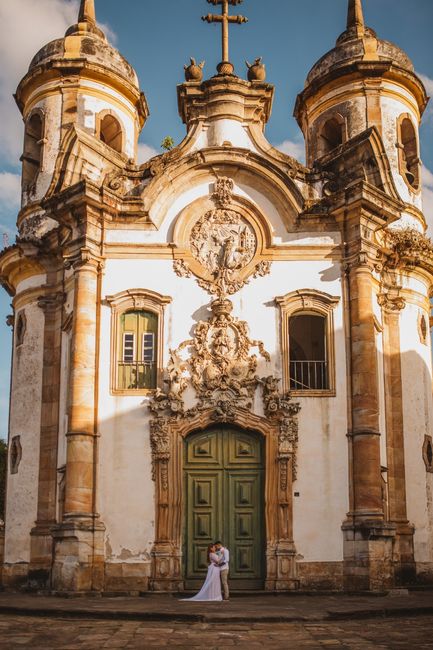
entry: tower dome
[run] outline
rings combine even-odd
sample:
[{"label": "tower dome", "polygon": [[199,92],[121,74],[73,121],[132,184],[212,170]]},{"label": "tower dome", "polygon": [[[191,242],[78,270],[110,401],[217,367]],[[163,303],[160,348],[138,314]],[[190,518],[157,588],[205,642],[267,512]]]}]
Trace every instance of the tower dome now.
[{"label": "tower dome", "polygon": [[418,128],[428,100],[424,86],[415,73],[413,64],[405,52],[391,42],[379,39],[375,31],[365,25],[362,0],[348,0],[347,28],[337,39],[336,46],[322,57],[312,68],[308,74],[304,89],[298,96],[294,114],[305,136],[307,165],[314,166],[325,157],[337,152],[344,143],[374,127],[381,137],[389,161],[395,184],[402,200],[417,210],[421,210],[421,183]]},{"label": "tower dome", "polygon": [[68,28],[64,37],[56,39],[41,48],[31,61],[29,68],[29,72],[40,66],[48,66],[60,61],[65,58],[85,58],[86,61],[118,75],[138,89],[139,85],[135,71],[118,50],[109,44],[104,33],[96,24],[94,0],[86,0],[81,3],[80,11],[77,23]]},{"label": "tower dome", "polygon": [[345,31],[338,37],[335,47],[329,51],[314,64],[307,77],[306,86],[330,73],[335,74],[349,62],[360,61],[368,61],[387,62],[413,73],[414,67],[410,59],[404,51],[396,45],[388,41],[379,39],[375,31],[365,25],[361,0],[355,0],[349,3],[347,26]]}]

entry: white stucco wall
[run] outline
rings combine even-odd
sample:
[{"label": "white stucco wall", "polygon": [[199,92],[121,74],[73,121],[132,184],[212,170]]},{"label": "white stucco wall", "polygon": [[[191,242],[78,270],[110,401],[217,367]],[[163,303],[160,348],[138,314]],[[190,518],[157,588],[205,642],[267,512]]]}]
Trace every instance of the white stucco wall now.
[{"label": "white stucco wall", "polygon": [[20,436],[22,451],[22,458],[16,474],[9,473],[7,479],[6,526],[5,549],[5,563],[28,562],[30,558],[30,532],[35,524],[37,513],[37,490],[39,470],[39,448],[41,411],[44,314],[37,304],[33,303],[25,306],[26,330],[23,344],[14,350],[13,380],[11,397],[10,440],[15,436]]},{"label": "white stucco wall", "polygon": [[[154,485],[151,479],[151,465],[147,405],[147,398],[130,396],[110,395],[110,342],[111,310],[104,305],[101,318],[100,415],[100,452],[99,503],[102,519],[107,527],[107,553],[112,561],[137,561],[148,557],[154,535]],[[340,380],[346,374],[341,302],[334,312],[337,380],[337,396],[328,398],[303,398],[300,416],[299,449],[299,477],[294,489],[301,494],[295,501],[294,529],[297,549],[306,561],[325,561],[342,560],[342,536],[340,527],[348,508],[346,394],[345,383]],[[262,340],[271,357],[271,363],[259,360],[258,375],[265,376],[274,372],[281,377],[280,330],[279,310],[273,298],[301,288],[315,288],[335,296],[341,296],[339,269],[335,269],[332,281],[321,280],[333,265],[328,261],[316,262],[274,262],[270,276],[253,280],[232,298],[235,316],[250,323],[251,338]],[[211,297],[200,289],[194,279],[177,278],[170,260],[129,260],[107,260],[103,284],[103,297],[135,286],[171,296],[172,302],[166,309],[164,341],[164,366],[168,359],[168,351],[190,337],[194,323],[207,317]]]},{"label": "white stucco wall", "polygon": [[406,487],[407,493],[408,519],[415,527],[415,558],[417,562],[433,562],[433,542],[431,526],[432,511],[428,512],[428,485],[430,477],[427,473],[422,454],[422,449],[425,435],[431,435],[431,425],[433,416],[432,397],[431,354],[430,343],[426,344],[421,342],[418,332],[418,320],[421,308],[416,305],[407,304],[401,315],[401,348],[403,392],[403,408],[404,420]]}]

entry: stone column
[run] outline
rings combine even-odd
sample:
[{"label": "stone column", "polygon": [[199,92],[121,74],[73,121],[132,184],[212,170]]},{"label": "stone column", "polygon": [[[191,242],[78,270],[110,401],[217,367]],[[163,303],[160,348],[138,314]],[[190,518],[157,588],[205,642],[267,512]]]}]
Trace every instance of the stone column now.
[{"label": "stone column", "polygon": [[49,579],[52,562],[53,544],[51,529],[56,523],[57,467],[57,456],[59,413],[61,334],[62,309],[64,300],[63,293],[53,293],[39,298],[38,305],[45,313],[43,363],[41,419],[39,472],[38,487],[38,505],[36,525],[31,532],[31,545],[29,578],[32,584],[41,588],[47,588],[49,584]]},{"label": "stone column", "polygon": [[5,528],[3,520],[0,519],[0,587],[2,584],[3,571],[4,557],[4,550],[5,532]]},{"label": "stone column", "polygon": [[353,515],[359,522],[363,520],[383,522],[383,515],[381,479],[379,416],[377,370],[377,357],[372,300],[372,284],[371,271],[367,264],[362,264],[350,270],[350,319],[352,350],[352,422],[354,510]]},{"label": "stone column", "polygon": [[56,546],[53,573],[53,584],[55,589],[67,591],[99,590],[103,588],[104,555],[103,544],[103,527],[95,510],[95,487],[97,430],[95,398],[98,342],[99,262],[91,257],[75,263],[74,309],[72,333],[71,367],[69,389],[69,420],[68,424],[64,514],[63,522],[55,532]]},{"label": "stone column", "polygon": [[406,483],[405,470],[403,412],[400,340],[400,311],[405,307],[405,301],[399,295],[400,287],[391,287],[377,297],[382,308],[383,320],[385,388],[385,414],[386,418],[388,481],[388,501],[389,519],[396,527],[396,538],[394,548],[394,555],[395,577],[397,583],[404,584],[414,580],[416,573],[413,539],[414,529],[409,523],[407,516]]},{"label": "stone column", "polygon": [[373,291],[372,274],[366,253],[360,253],[357,262],[349,268],[350,305],[351,367],[352,371],[351,384],[352,429],[349,433],[352,443],[352,477],[353,511],[349,513],[347,521],[343,525],[345,543],[344,552],[344,565],[345,587],[349,589],[381,589],[392,583],[392,532],[384,522],[381,473],[377,357],[372,299]]}]

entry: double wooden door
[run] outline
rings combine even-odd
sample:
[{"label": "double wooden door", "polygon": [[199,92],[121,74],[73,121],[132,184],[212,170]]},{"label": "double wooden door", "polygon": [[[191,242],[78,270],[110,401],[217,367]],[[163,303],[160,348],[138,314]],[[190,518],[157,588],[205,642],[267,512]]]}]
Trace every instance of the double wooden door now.
[{"label": "double wooden door", "polygon": [[190,435],[185,441],[184,452],[185,526],[184,542],[185,582],[187,588],[196,589],[202,584],[207,571],[207,547],[212,541],[220,540],[230,549],[230,584],[232,589],[261,589],[264,582],[264,547],[265,535],[264,512],[264,464],[262,439],[258,434],[231,428],[217,427]]}]

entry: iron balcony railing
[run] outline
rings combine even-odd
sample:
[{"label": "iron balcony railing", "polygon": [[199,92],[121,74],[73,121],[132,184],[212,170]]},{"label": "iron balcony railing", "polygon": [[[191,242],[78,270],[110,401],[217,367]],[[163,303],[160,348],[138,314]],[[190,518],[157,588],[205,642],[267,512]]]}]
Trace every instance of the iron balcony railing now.
[{"label": "iron balcony railing", "polygon": [[128,362],[122,361],[118,363],[118,387],[121,389],[151,389],[156,387],[156,362],[144,362],[140,361],[136,362]]},{"label": "iron balcony railing", "polygon": [[301,361],[290,361],[290,390],[325,390],[329,389],[328,370],[328,362],[324,361],[314,361],[305,360]]}]

